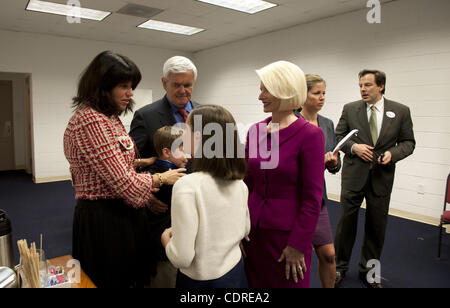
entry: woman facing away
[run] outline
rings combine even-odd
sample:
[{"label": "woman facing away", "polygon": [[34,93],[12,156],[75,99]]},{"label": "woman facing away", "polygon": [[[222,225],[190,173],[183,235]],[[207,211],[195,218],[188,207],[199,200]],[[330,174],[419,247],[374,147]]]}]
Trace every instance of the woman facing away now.
[{"label": "woman facing away", "polygon": [[154,269],[150,267],[152,257],[152,247],[148,244],[150,240],[148,220],[143,209],[155,190],[165,184],[173,184],[182,176],[185,169],[178,169],[159,174],[137,174],[134,167],[136,158],[134,142],[128,135],[118,115],[131,111],[134,104],[132,99],[134,90],[141,80],[141,74],[136,64],[126,57],[109,51],[105,51],[96,56],[83,73],[79,82],[77,95],[73,100],[74,114],[70,119],[64,134],[64,153],[69,163],[77,202],[74,215],[73,228],[73,257],[79,260],[83,269],[98,287],[141,287],[148,284]]},{"label": "woman facing away", "polygon": [[299,108],[306,99],[307,89],[304,72],[297,66],[287,61],[278,61],[264,67],[256,72],[261,80],[259,97],[265,113],[270,113],[271,116],[251,127],[247,136],[246,153],[248,164],[248,171],[245,181],[249,190],[248,204],[251,218],[251,226],[250,241],[243,241],[246,255],[245,265],[250,287],[259,288],[308,288],[310,284],[310,274],[312,247],[312,240],[321,209],[324,177],[323,167],[324,147],[324,136],[321,129],[309,123],[301,117],[296,116],[293,111]]},{"label": "woman facing away", "polygon": [[221,106],[211,105],[202,105],[191,112],[187,120],[188,131],[184,134],[184,149],[190,148],[193,154],[192,163],[192,173],[179,180],[173,187],[172,200],[172,228],[168,229],[162,234],[161,239],[168,258],[178,270],[176,288],[244,288],[248,286],[240,246],[241,240],[247,236],[250,230],[250,221],[247,203],[248,191],[243,179],[246,172],[246,158],[239,158],[238,153],[243,153],[243,147],[239,140],[235,121],[230,112]]}]

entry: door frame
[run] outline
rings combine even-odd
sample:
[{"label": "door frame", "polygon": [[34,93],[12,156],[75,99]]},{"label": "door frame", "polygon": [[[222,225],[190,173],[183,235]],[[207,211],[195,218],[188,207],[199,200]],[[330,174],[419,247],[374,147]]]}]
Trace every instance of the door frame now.
[{"label": "door frame", "polygon": [[15,136],[14,123],[15,125],[14,116],[14,81],[9,79],[4,78],[0,78],[0,82],[5,82],[9,84],[10,84],[11,90],[11,117],[11,127],[12,149],[11,147],[12,155],[12,169],[10,170],[16,170],[15,145]]},{"label": "door frame", "polygon": [[32,131],[33,125],[32,117],[31,88],[31,84],[32,80],[31,78],[31,74],[27,74],[25,78],[25,88],[26,94],[25,92],[26,115],[26,164],[26,173],[34,175],[34,167],[33,146],[33,129]]}]

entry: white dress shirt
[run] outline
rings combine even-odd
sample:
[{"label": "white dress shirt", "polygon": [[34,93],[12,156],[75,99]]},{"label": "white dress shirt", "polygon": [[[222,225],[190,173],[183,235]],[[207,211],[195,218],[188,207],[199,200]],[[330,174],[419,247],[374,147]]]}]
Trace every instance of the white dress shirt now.
[{"label": "white dress shirt", "polygon": [[[380,135],[381,129],[383,121],[384,107],[384,97],[383,97],[374,105],[375,107],[377,122],[377,130],[378,138]],[[368,121],[370,121],[371,112],[371,108],[372,104],[370,104],[366,103],[366,108]],[[354,154],[353,148],[355,144],[354,144],[351,149],[351,153]]]}]

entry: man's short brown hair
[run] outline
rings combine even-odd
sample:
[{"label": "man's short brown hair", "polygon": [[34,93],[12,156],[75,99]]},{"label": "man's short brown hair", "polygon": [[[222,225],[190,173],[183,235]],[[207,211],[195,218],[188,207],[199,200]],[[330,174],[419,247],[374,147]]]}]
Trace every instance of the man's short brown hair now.
[{"label": "man's short brown hair", "polygon": [[382,89],[382,94],[385,94],[386,86],[386,75],[384,72],[377,70],[373,70],[363,69],[359,74],[359,79],[360,79],[366,75],[371,74],[373,74],[375,77],[375,81],[378,87],[384,86],[383,91]]},{"label": "man's short brown hair", "polygon": [[157,130],[154,135],[153,138],[154,147],[158,157],[162,157],[162,150],[165,148],[171,149],[173,143],[179,138],[183,135],[183,130],[180,128],[173,126],[164,126]]}]

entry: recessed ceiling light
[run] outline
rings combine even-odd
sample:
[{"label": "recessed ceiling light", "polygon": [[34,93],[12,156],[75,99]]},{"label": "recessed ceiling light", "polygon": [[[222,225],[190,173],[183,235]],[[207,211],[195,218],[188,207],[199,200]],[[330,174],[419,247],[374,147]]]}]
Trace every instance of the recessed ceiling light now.
[{"label": "recessed ceiling light", "polygon": [[72,17],[79,18],[101,21],[102,20],[111,14],[111,12],[107,12],[90,9],[68,5],[36,0],[30,0],[26,9],[26,10],[47,13]]},{"label": "recessed ceiling light", "polygon": [[251,14],[254,14],[264,10],[278,6],[277,4],[272,3],[260,0],[196,0],[198,1],[215,5],[235,10]]},{"label": "recessed ceiling light", "polygon": [[206,29],[197,28],[181,25],[154,20],[150,20],[138,26],[140,28],[144,28],[148,29],[161,31],[174,33],[186,35],[192,35],[196,34],[205,30]]}]

